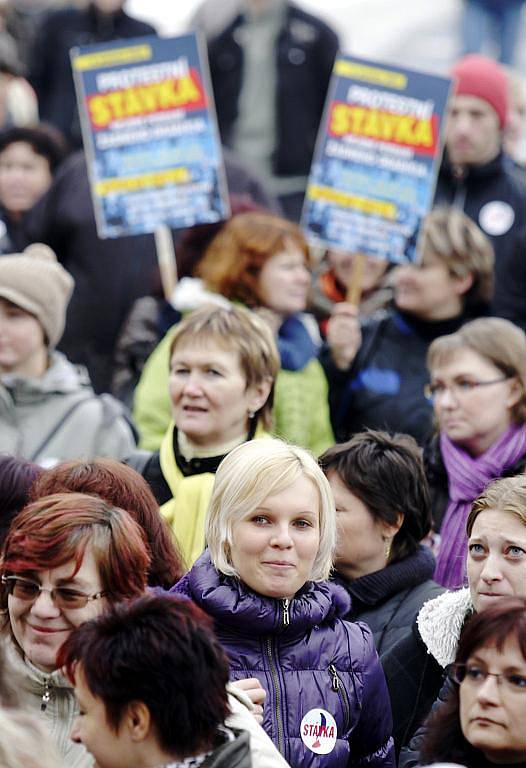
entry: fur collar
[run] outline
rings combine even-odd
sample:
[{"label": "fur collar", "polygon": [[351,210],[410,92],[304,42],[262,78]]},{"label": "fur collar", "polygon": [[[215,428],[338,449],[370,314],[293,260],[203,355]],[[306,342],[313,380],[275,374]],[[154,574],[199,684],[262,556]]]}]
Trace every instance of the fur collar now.
[{"label": "fur collar", "polygon": [[427,601],[422,607],[417,618],[417,624],[420,635],[429,652],[443,668],[454,662],[461,630],[468,615],[473,612],[474,608],[468,587],[455,591],[448,591],[437,597]]}]

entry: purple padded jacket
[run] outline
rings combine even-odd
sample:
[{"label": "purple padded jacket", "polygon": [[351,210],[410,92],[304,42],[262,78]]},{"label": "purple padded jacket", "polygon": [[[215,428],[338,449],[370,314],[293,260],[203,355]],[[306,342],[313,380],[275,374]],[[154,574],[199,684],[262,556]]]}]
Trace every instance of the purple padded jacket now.
[{"label": "purple padded jacket", "polygon": [[214,619],[218,638],[229,655],[232,680],[257,677],[267,691],[263,727],[293,768],[345,768],[353,766],[382,767],[395,766],[391,736],[392,720],[388,693],[370,629],[365,624],[345,622],[341,617],[350,611],[350,595],[340,586],[331,582],[307,582],[291,601],[264,597],[252,591],[237,579],[219,574],[206,551],[172,591],[189,597]]}]

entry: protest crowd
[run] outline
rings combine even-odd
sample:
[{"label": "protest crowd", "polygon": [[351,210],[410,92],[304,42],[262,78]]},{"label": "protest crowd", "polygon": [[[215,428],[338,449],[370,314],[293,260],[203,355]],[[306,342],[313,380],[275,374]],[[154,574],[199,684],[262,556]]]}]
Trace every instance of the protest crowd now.
[{"label": "protest crowd", "polygon": [[[290,0],[202,0],[184,37],[162,42],[153,26],[133,17],[122,0],[0,0],[0,768],[387,768],[451,764],[473,768],[526,765],[526,170],[519,147],[526,131],[526,84],[515,69],[523,0],[462,0],[462,52],[440,77],[354,58],[327,23]],[[160,166],[169,155],[165,139],[125,152],[126,135],[186,128],[182,91],[157,90],[145,71],[154,65],[185,87],[195,126],[204,108],[211,136],[182,145],[187,169]],[[125,214],[119,191],[140,199],[140,179],[160,189]],[[150,227],[172,191],[185,209]],[[110,86],[107,94],[90,91],[90,70],[99,66]],[[183,199],[186,180],[200,151],[199,181]],[[148,64],[157,44],[180,55]],[[116,84],[128,78],[127,103],[125,116]],[[181,61],[195,49],[201,57],[186,71]],[[159,98],[156,116],[140,112]],[[412,199],[411,172],[420,177]]]}]

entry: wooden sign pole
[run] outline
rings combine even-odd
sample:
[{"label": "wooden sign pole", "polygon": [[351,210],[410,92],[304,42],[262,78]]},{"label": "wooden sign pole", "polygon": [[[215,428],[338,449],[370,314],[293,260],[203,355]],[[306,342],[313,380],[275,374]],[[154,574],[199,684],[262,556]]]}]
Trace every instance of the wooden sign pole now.
[{"label": "wooden sign pole", "polygon": [[346,301],[357,307],[360,305],[362,292],[362,282],[365,265],[365,255],[362,253],[355,253],[352,267],[352,271],[347,290]]},{"label": "wooden sign pole", "polygon": [[168,226],[163,225],[155,230],[155,242],[158,262],[164,296],[166,300],[170,299],[177,283],[178,279],[175,252],[171,230]]}]

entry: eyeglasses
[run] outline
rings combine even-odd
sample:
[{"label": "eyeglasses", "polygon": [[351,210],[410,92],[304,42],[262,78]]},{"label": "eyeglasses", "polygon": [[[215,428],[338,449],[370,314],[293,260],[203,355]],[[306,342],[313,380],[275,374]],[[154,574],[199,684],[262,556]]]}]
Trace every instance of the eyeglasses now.
[{"label": "eyeglasses", "polygon": [[448,669],[448,677],[459,685],[464,683],[472,687],[476,687],[480,686],[487,680],[488,676],[492,676],[496,678],[498,684],[503,686],[505,691],[517,693],[526,693],[526,676],[515,673],[493,673],[475,664],[468,664],[456,663],[450,665]]},{"label": "eyeglasses", "polygon": [[35,601],[39,596],[41,592],[46,592],[50,594],[52,600],[56,606],[61,609],[79,609],[85,607],[88,602],[99,599],[108,594],[104,592],[99,592],[93,595],[87,595],[80,591],[66,587],[44,588],[39,584],[31,580],[15,576],[2,576],[1,582],[6,588],[9,594],[18,599],[29,602]]},{"label": "eyeglasses", "polygon": [[424,392],[426,399],[432,401],[444,395],[448,391],[457,398],[461,398],[479,387],[491,386],[509,380],[508,375],[497,379],[485,381],[477,381],[466,379],[462,379],[445,384],[441,383],[429,384],[425,385]]}]

